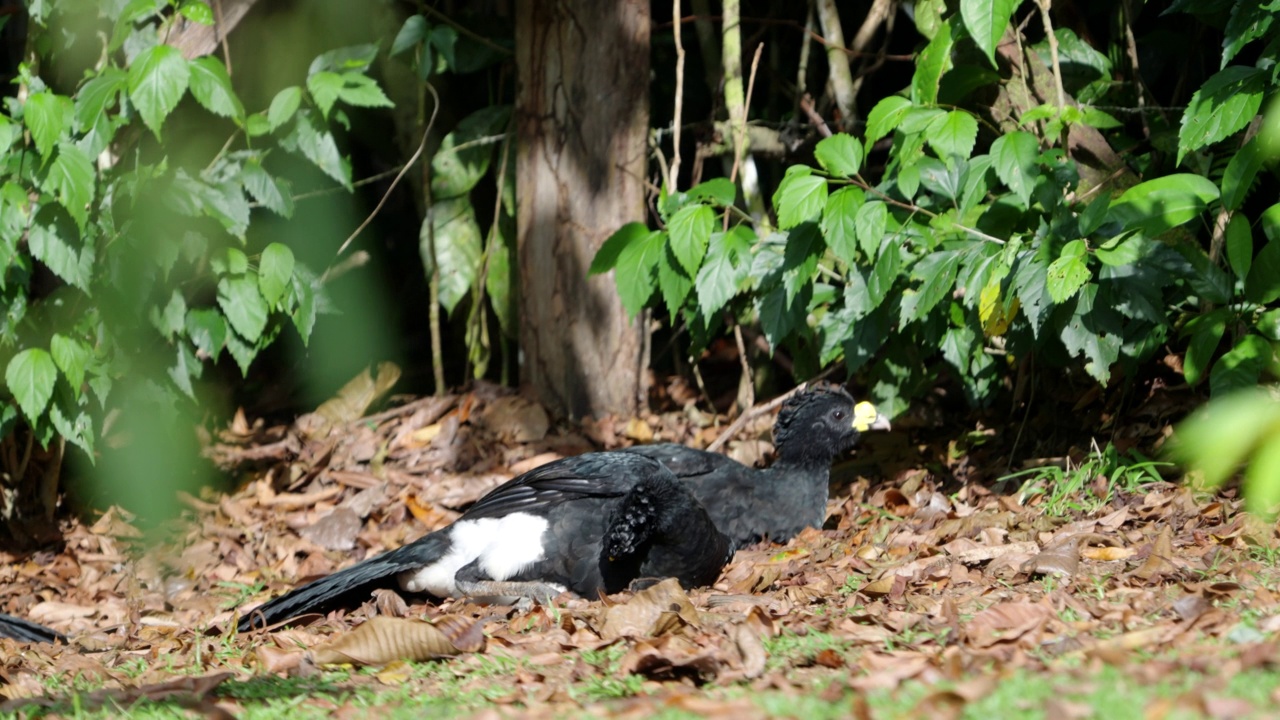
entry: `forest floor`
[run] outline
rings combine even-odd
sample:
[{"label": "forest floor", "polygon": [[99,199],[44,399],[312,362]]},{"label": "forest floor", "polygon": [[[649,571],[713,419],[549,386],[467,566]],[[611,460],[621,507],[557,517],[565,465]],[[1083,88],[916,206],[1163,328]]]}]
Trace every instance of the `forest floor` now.
[{"label": "forest floor", "polygon": [[[523,610],[378,594],[367,606],[274,632],[235,633],[236,609],[440,528],[493,485],[556,457],[652,440],[705,446],[726,428],[723,420],[688,409],[568,427],[552,425],[539,405],[488,385],[445,397],[411,399],[368,414],[377,383],[365,377],[329,404],[287,426],[269,427],[241,416],[208,444],[210,460],[245,480],[236,493],[183,497],[188,510],[159,536],[143,535],[128,514],[116,508],[88,523],[66,520],[59,549],[0,558],[0,608],[65,632],[70,645],[28,645],[0,639],[0,713],[23,716],[136,717],[672,717],[921,718],[1268,717],[1280,701],[1280,553],[1275,524],[1245,514],[1231,490],[1211,495],[1187,488],[1172,469],[1135,453],[1158,445],[1169,432],[1170,394],[1150,393],[1121,416],[1106,407],[1039,413],[999,433],[970,418],[946,421],[927,405],[886,434],[870,435],[834,468],[827,524],[780,545],[741,550],[713,587],[686,593],[671,583],[595,601],[563,596],[551,606]],[[1060,426],[1104,427],[1092,443],[1087,433],[1062,456],[1036,458],[1022,474],[1006,465],[1015,445],[1029,458]],[[748,464],[768,458],[772,414],[762,413],[726,447]]]}]

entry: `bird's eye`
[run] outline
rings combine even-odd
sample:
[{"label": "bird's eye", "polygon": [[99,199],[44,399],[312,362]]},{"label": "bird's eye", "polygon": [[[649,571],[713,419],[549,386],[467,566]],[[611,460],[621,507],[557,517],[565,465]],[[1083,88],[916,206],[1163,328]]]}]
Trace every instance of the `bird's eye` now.
[{"label": "bird's eye", "polygon": [[832,413],[835,420],[842,420],[846,417],[846,413],[842,410],[837,410]]}]

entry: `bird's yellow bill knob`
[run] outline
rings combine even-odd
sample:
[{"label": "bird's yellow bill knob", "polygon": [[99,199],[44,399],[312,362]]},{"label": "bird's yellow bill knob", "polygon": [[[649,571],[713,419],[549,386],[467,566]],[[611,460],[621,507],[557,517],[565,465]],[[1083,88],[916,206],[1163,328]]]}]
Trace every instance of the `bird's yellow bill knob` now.
[{"label": "bird's yellow bill knob", "polygon": [[883,427],[886,423],[873,404],[869,402],[864,401],[856,404],[853,410],[853,420],[852,424],[853,428],[860,432],[864,432],[873,427]]}]

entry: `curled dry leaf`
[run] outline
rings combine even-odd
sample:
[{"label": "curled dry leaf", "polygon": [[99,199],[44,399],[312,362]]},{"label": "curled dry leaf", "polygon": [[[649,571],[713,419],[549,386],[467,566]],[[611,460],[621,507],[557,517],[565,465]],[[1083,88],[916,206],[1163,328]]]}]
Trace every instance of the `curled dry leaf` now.
[{"label": "curled dry leaf", "polygon": [[356,547],[355,540],[363,525],[359,516],[352,510],[344,507],[339,507],[310,525],[299,531],[301,536],[327,549],[337,551],[347,551]]},{"label": "curled dry leaf", "polygon": [[[445,621],[441,627],[419,620],[379,617],[371,619],[356,629],[311,650],[308,655],[316,665],[350,663],[360,665],[381,665],[398,660],[425,660],[460,655],[464,650],[454,643],[454,638],[463,639],[470,648],[476,645],[471,634],[474,628],[463,628],[461,622]],[[475,625],[483,624],[468,620]]]},{"label": "curled dry leaf", "polygon": [[1144,564],[1132,572],[1132,576],[1149,583],[1154,581],[1166,575],[1170,575],[1176,572],[1176,567],[1171,560],[1173,556],[1172,533],[1168,525],[1162,525],[1160,531]]},{"label": "curled dry leaf", "polygon": [[651,637],[677,629],[681,624],[698,625],[697,611],[676,579],[669,578],[636,594],[626,603],[615,605],[606,609],[599,633],[603,640],[609,641],[622,637]]},{"label": "curled dry leaf", "polygon": [[971,645],[978,648],[986,648],[1000,643],[1014,641],[1042,626],[1053,614],[1052,609],[1043,604],[1017,601],[998,604],[988,608],[977,614],[964,628],[966,638]]},{"label": "curled dry leaf", "polygon": [[351,380],[332,398],[321,404],[314,413],[328,422],[325,429],[357,420],[363,416],[370,406],[391,389],[401,376],[401,369],[392,362],[383,362],[378,365],[376,379],[372,376],[368,368],[362,371]]},{"label": "curled dry leaf", "polygon": [[766,669],[767,659],[767,652],[758,629],[745,622],[733,626],[732,637],[741,661],[741,672],[746,679],[754,679],[762,675]]},{"label": "curled dry leaf", "polygon": [[1078,570],[1080,553],[1079,544],[1075,539],[1070,538],[1044,550],[1029,560],[1023,567],[1024,572],[1039,574],[1050,574],[1071,579]]}]

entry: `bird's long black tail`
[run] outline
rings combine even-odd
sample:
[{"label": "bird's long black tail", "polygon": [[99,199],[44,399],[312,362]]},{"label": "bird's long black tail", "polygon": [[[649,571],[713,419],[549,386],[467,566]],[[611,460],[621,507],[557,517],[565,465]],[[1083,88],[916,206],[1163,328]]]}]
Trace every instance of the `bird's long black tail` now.
[{"label": "bird's long black tail", "polygon": [[273,599],[242,616],[238,626],[240,633],[259,627],[267,627],[300,615],[328,611],[339,607],[358,605],[366,600],[373,589],[397,586],[396,576],[403,571],[416,569],[434,563],[442,557],[450,546],[447,536],[442,533],[432,533],[410,544],[367,560],[312,582]]},{"label": "bird's long black tail", "polygon": [[0,637],[8,638],[26,642],[54,643],[56,641],[68,642],[66,636],[54,630],[24,619],[0,613]]}]

